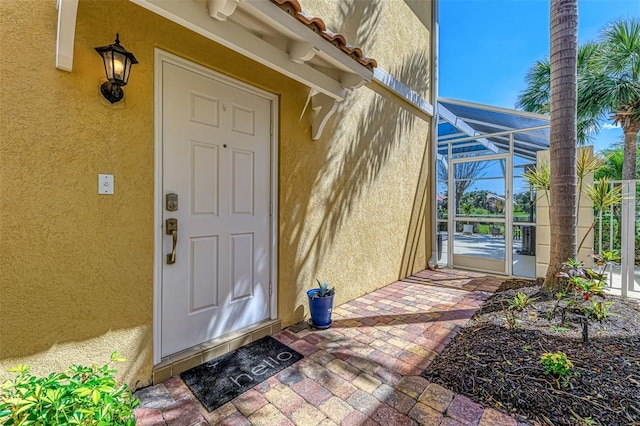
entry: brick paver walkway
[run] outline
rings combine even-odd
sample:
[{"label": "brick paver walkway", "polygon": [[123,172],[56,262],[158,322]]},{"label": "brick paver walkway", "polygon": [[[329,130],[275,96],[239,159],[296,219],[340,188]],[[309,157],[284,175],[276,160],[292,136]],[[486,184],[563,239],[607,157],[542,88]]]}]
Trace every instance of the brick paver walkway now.
[{"label": "brick paver walkway", "polygon": [[474,273],[444,269],[436,271],[424,271],[335,308],[332,328],[325,330],[314,330],[301,323],[283,330],[273,336],[302,354],[306,357],[212,412],[207,412],[179,377],[174,377],[163,383],[137,392],[142,404],[136,412],[139,425],[199,426],[210,425],[252,425],[259,426],[296,425],[300,426],[357,425],[430,425],[454,426],[465,425],[497,426],[518,425],[514,419],[493,409],[485,408],[469,399],[423,378],[419,375],[499,285],[501,279]]}]

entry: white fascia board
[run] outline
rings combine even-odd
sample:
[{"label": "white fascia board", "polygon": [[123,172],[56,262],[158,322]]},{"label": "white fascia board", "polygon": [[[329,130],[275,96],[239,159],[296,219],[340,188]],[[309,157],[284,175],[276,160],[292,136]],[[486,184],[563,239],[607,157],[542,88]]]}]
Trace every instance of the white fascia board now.
[{"label": "white fascia board", "polygon": [[73,55],[75,35],[77,11],[79,0],[57,0],[58,16],[57,29],[56,52],[56,68],[66,71],[71,72],[73,65]]},{"label": "white fascia board", "polygon": [[346,54],[321,36],[312,31],[302,23],[279,8],[268,0],[253,0],[240,2],[242,9],[258,16],[273,28],[294,38],[308,43],[315,49],[333,62],[338,63],[343,70],[357,75],[369,83],[373,77],[373,72]]},{"label": "white fascia board", "polygon": [[[471,137],[477,135],[478,133],[462,119],[457,116],[452,112],[445,107],[440,103],[438,106],[438,111],[439,115],[449,122],[458,129],[462,131]],[[488,149],[493,152],[498,153],[499,149],[491,142],[485,138],[480,137],[476,138],[472,138],[476,140]],[[458,142],[454,140],[453,142]],[[463,138],[466,140],[467,138]]]},{"label": "white fascia board", "polygon": [[142,7],[168,19],[262,64],[338,101],[342,101],[345,97],[345,88],[337,81],[307,65],[301,64],[291,61],[288,54],[260,38],[227,21],[219,21],[210,17],[205,7],[192,1],[140,0],[129,0]]},{"label": "white fascia board", "polygon": [[434,107],[417,93],[412,90],[381,68],[377,67],[374,70],[372,83],[367,84],[371,89],[379,93],[381,92],[375,88],[380,87],[400,98],[405,103],[410,105],[413,110],[417,110],[420,117],[428,119],[434,116]]}]

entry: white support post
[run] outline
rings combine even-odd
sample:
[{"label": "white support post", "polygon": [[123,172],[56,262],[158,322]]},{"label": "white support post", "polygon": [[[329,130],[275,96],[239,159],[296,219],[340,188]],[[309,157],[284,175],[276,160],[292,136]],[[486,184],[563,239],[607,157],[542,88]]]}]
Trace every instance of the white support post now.
[{"label": "white support post", "polygon": [[451,164],[452,160],[453,149],[451,144],[448,144],[448,161],[450,165],[448,169],[448,194],[447,198],[448,208],[448,217],[447,230],[448,234],[447,239],[447,267],[453,267],[453,262],[454,234],[455,232],[454,223],[454,218],[456,214],[454,201],[455,195],[455,190],[454,181],[455,177],[454,173],[455,169],[455,164]]},{"label": "white support post", "polygon": [[633,180],[622,181],[622,208],[621,229],[626,230],[621,233],[621,291],[622,297],[627,297],[629,289],[633,290],[634,284],[635,248],[635,190],[636,182]]},{"label": "white support post", "polygon": [[[509,275],[513,275],[513,192],[513,166],[514,144],[514,133],[509,133],[509,154],[504,161],[506,164],[506,173],[502,173],[505,178],[505,187],[506,191],[505,198],[505,230],[504,234],[505,242],[505,272]],[[502,166],[502,161],[499,162]]]}]

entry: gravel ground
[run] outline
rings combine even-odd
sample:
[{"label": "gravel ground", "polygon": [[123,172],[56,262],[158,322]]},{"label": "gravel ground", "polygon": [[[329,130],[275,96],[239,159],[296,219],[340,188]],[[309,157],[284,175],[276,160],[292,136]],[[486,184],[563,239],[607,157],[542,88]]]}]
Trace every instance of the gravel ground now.
[{"label": "gravel ground", "polygon": [[[564,323],[561,323],[561,309],[557,309],[552,318],[548,319],[556,304],[556,300],[546,298],[539,293],[541,281],[508,280],[460,332],[423,374],[428,379],[469,397],[480,403],[503,411],[528,424],[569,425],[640,425],[640,301],[607,295],[605,302],[611,302],[610,315],[601,322],[590,320],[588,324],[589,342],[584,344],[582,321],[577,314],[567,310]],[[545,373],[545,369],[539,362],[542,353],[563,351],[574,364],[573,373],[567,381]],[[521,312],[509,311],[508,305],[519,291],[538,299],[532,302]],[[507,312],[515,312],[511,322],[506,319]]]}]

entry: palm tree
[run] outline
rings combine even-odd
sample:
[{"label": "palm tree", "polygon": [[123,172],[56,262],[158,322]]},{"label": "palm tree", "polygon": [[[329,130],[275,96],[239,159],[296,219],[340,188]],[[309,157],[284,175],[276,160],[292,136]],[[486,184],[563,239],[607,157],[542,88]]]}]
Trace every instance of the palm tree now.
[{"label": "palm tree", "polygon": [[[550,84],[551,74],[549,58],[548,57],[543,60],[536,61],[527,74],[525,78],[527,85],[526,89],[520,93],[515,107],[520,108],[526,111],[549,115],[550,111]],[[591,141],[592,135],[598,132],[600,128],[598,117],[591,115],[579,114],[577,120],[577,136],[578,144],[582,145]],[[584,74],[592,62],[598,49],[598,44],[594,42],[589,42],[578,46],[577,67],[577,73],[579,77]],[[580,97],[578,101],[580,104]]]},{"label": "palm tree", "polygon": [[[594,176],[595,180],[606,177],[611,180],[622,180],[622,173],[624,162],[624,137],[620,137],[619,141],[614,144],[609,148],[600,152],[605,159],[605,162],[602,168],[597,171]],[[638,135],[636,157],[640,157],[640,135]],[[640,162],[636,166],[636,179],[640,178]]]},{"label": "palm tree", "polygon": [[550,260],[543,290],[553,295],[562,284],[557,275],[566,259],[575,257],[577,239],[576,232],[577,173],[576,168],[577,117],[577,42],[578,10],[577,0],[551,0],[550,33],[551,37],[550,56],[550,168],[550,198],[549,215],[551,236],[550,243]]},{"label": "palm tree", "polygon": [[614,123],[622,127],[624,135],[624,160],[622,172],[622,179],[635,179],[636,175],[637,155],[637,141],[640,128],[640,20],[636,19],[616,21],[602,31],[600,38],[600,46],[593,60],[593,65],[580,77],[579,92],[579,115],[583,114],[603,120],[610,117]]}]

